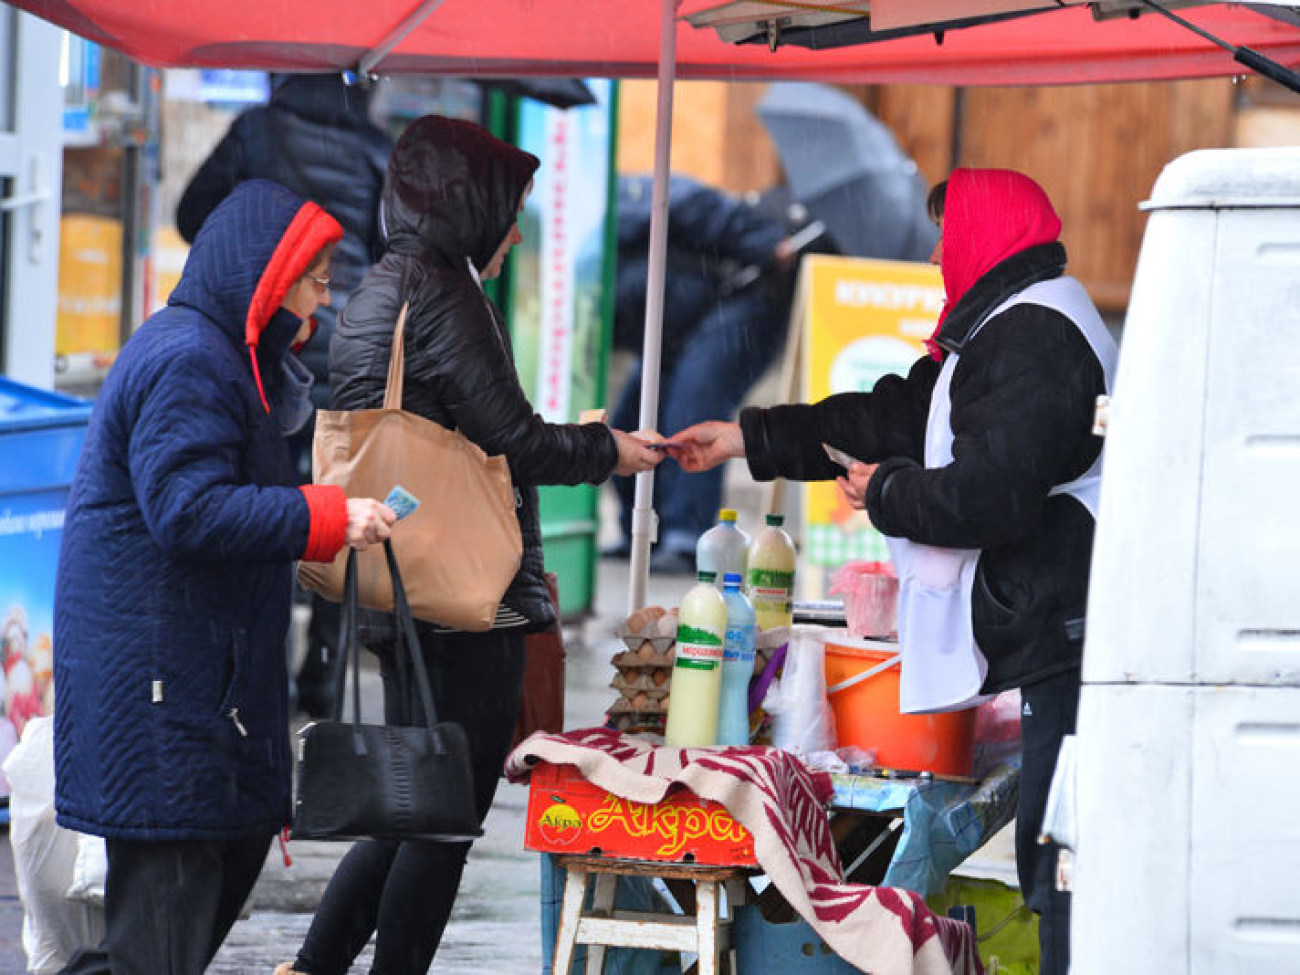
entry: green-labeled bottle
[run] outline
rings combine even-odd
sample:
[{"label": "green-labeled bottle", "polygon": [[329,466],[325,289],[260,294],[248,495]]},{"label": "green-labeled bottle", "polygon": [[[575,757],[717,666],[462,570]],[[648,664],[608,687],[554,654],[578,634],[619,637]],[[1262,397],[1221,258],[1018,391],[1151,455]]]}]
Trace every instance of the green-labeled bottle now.
[{"label": "green-labeled bottle", "polygon": [[716,587],[714,572],[698,572],[698,582],[684,596],[679,607],[676,652],[665,737],[666,744],[676,747],[700,747],[715,745],[722,674],[721,668],[727,621],[727,609],[722,594]]},{"label": "green-labeled bottle", "polygon": [[747,577],[750,599],[754,607],[757,625],[760,631],[792,624],[794,579],[797,555],[794,544],[783,528],[784,515],[772,513],[766,516],[766,525],[757,535],[748,552]]}]

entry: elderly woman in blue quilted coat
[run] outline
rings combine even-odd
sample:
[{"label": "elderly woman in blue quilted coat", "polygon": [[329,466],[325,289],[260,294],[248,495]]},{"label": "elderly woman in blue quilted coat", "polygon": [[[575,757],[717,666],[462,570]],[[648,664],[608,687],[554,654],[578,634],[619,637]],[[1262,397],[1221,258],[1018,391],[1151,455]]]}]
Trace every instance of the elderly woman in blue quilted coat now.
[{"label": "elderly woman in blue quilted coat", "polygon": [[208,965],[250,891],[276,833],[289,820],[291,787],[285,647],[294,560],[331,560],[346,543],[362,548],[387,536],[394,514],[373,499],[346,499],[340,487],[296,486],[284,438],[310,416],[310,377],[294,353],[312,333],[312,314],[328,296],[328,267],[342,228],[329,214],[273,182],[256,180],[238,187],[206,220],[167,307],[151,317],[124,346],[97,400],[70,495],[59,563],[55,610],[56,809],[60,825],[107,838],[106,942],[76,957],[65,971],[197,975]]}]

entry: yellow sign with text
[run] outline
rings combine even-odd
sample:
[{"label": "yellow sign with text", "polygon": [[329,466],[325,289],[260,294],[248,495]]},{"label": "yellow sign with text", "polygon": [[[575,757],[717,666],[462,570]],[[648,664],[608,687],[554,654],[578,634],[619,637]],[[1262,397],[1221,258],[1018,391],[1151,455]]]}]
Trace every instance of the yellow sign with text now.
[{"label": "yellow sign with text", "polygon": [[599,809],[590,814],[587,828],[596,835],[612,828],[632,838],[649,840],[659,844],[655,850],[656,857],[676,859],[689,842],[705,838],[724,844],[745,844],[749,833],[721,806],[694,806],[659,804],[647,805],[609,795]]},{"label": "yellow sign with text", "polygon": [[[836,393],[869,391],[882,376],[892,373],[905,375],[924,348],[923,343],[933,330],[943,304],[944,292],[938,267],[927,264],[814,255],[803,260],[795,314],[802,338],[802,391],[804,402],[815,402]],[[831,569],[851,560],[881,560],[889,558],[882,538],[871,526],[864,513],[847,508],[834,481],[808,483],[804,508],[804,554],[807,565]],[[805,596],[819,595],[804,588]]]}]

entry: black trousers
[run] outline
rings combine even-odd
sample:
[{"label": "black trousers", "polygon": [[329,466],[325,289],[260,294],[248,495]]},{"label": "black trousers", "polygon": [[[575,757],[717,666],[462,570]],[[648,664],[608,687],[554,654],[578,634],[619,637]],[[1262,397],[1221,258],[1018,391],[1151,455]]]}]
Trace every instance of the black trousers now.
[{"label": "black trousers", "polygon": [[[370,840],[356,843],[340,863],[327,888],[293,967],[310,975],[344,975],[372,935],[377,936],[371,975],[426,975],[455,901],[470,844],[417,841],[394,842]],[[438,719],[462,724],[469,740],[476,802],[480,823],[489,811],[511,743],[519,707],[525,658],[524,630],[512,629],[479,634],[449,633],[422,637],[421,651],[430,676]],[[377,647],[384,681],[386,718],[409,713],[415,721],[424,721],[419,701],[400,701],[391,647]]]},{"label": "black trousers", "polygon": [[157,842],[108,840],[106,844],[108,867],[105,888],[106,937],[100,948],[79,952],[62,971],[66,975],[202,975],[232,927],[263,866],[273,836],[267,835],[231,841],[169,841]]},{"label": "black trousers", "polygon": [[1080,672],[1075,669],[1022,688],[1021,746],[1022,764],[1016,823],[1016,855],[1018,875],[1025,903],[1039,915],[1040,975],[1066,975],[1069,967],[1070,894],[1055,890],[1055,875],[1059,846],[1053,842],[1042,846],[1038,843],[1049,790],[1062,738],[1075,731],[1080,687]]}]

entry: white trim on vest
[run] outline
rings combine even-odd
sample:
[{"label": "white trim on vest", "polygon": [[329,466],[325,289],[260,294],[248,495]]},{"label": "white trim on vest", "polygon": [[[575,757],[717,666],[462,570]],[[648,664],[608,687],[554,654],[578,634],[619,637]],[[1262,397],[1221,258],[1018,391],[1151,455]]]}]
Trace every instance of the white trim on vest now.
[{"label": "white trim on vest", "polygon": [[[1063,276],[1034,284],[1005,300],[976,324],[966,339],[968,343],[988,321],[1018,304],[1036,304],[1059,311],[1076,326],[1087,341],[1103,370],[1106,394],[1112,391],[1119,350],[1082,285],[1073,277]],[[950,385],[960,355],[953,352],[946,358],[932,393],[927,424],[925,447],[925,466],[929,468],[942,467],[952,462],[952,443]],[[1077,479],[1054,486],[1048,495],[1069,494],[1081,502],[1095,518],[1104,451],[1100,451],[1091,467]]]}]

